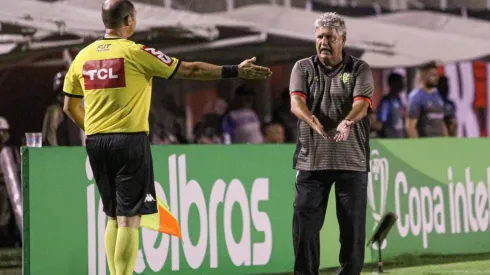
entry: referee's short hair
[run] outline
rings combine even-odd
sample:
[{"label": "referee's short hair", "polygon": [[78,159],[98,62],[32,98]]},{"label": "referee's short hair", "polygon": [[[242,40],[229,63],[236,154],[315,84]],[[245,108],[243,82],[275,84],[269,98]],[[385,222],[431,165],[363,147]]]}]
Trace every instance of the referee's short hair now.
[{"label": "referee's short hair", "polygon": [[133,16],[135,8],[131,2],[127,0],[119,0],[112,3],[107,3],[109,4],[104,3],[102,9],[102,18],[104,25],[107,29],[114,29],[118,28],[122,26],[127,16]]}]

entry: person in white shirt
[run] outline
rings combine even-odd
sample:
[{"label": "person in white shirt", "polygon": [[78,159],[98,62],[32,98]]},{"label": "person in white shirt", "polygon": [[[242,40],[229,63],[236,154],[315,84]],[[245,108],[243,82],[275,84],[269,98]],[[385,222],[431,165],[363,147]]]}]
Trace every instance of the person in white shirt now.
[{"label": "person in white shirt", "polygon": [[236,89],[235,105],[224,117],[222,122],[223,136],[223,143],[227,144],[236,143],[242,143],[261,144],[264,140],[261,129],[261,122],[257,114],[252,108],[254,96],[254,92],[242,85]]}]

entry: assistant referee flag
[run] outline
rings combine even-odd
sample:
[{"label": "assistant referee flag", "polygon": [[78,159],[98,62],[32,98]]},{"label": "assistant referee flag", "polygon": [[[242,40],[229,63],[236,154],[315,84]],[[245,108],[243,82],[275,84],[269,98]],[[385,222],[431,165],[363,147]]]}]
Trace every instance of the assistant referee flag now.
[{"label": "assistant referee flag", "polygon": [[157,197],[158,213],[147,215],[142,215],[141,218],[141,224],[140,222],[141,227],[160,232],[166,234],[178,237],[182,240],[182,237],[179,224],[176,218],[172,214],[169,209],[169,207],[164,201]]}]

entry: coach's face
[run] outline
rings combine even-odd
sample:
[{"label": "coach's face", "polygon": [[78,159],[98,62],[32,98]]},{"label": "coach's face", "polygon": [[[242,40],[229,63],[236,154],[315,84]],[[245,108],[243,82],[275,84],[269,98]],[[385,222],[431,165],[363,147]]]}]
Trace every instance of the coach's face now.
[{"label": "coach's face", "polygon": [[316,30],[316,48],[318,57],[323,61],[326,61],[338,58],[342,56],[342,50],[345,44],[345,36],[340,35],[335,28],[325,27],[317,27]]}]

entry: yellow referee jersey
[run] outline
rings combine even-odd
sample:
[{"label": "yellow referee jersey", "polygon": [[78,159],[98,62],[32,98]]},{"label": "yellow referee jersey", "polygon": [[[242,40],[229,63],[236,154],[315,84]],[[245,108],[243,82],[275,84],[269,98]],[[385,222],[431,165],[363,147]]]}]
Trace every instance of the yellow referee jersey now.
[{"label": "yellow referee jersey", "polygon": [[64,91],[67,96],[84,97],[85,117],[85,135],[91,135],[101,133],[120,133],[149,132],[149,115],[151,96],[152,77],[154,76],[170,79],[178,69],[180,63],[179,59],[168,57],[162,52],[122,38],[106,38],[94,42],[82,50],[77,56],[71,65],[64,82]]}]

